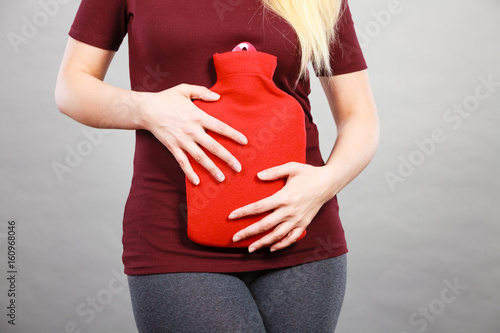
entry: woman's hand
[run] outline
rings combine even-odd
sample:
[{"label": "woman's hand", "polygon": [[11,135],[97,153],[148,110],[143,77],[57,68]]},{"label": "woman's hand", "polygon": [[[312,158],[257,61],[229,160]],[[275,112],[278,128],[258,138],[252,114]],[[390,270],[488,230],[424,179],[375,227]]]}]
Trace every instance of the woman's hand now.
[{"label": "woman's hand", "polygon": [[336,194],[335,187],[328,186],[331,173],[327,166],[319,167],[292,162],[262,171],[257,175],[261,180],[270,181],[282,178],[287,178],[286,184],[282,189],[271,196],[235,210],[229,215],[229,219],[235,219],[250,215],[259,214],[264,212],[273,211],[260,221],[253,224],[235,234],[233,238],[235,242],[267,231],[274,228],[274,230],[249,246],[249,252],[253,252],[265,246],[271,246],[271,252],[288,247],[296,241],[307,227],[324,203]]},{"label": "woman's hand", "polygon": [[227,149],[206,133],[206,129],[227,137],[243,145],[248,142],[246,137],[241,133],[199,109],[191,100],[196,99],[201,99],[205,101],[215,101],[219,99],[219,95],[204,87],[192,85],[182,84],[158,93],[146,93],[145,97],[140,104],[143,123],[142,127],[150,131],[173,155],[188,178],[196,186],[200,181],[193,169],[188,159],[187,154],[191,155],[194,160],[200,164],[219,181],[223,181],[225,177],[222,172],[200,147],[203,147],[226,163],[237,172],[241,171],[241,164]]},{"label": "woman's hand", "polygon": [[241,164],[225,148],[204,131],[210,130],[242,144],[248,143],[246,137],[226,124],[210,116],[195,106],[191,99],[201,99],[207,101],[216,101],[220,97],[204,87],[184,84],[156,93],[132,91],[111,86],[102,82],[115,53],[74,40],[70,36],[58,77],[55,95],[58,108],[65,114],[85,125],[100,128],[133,129],[147,129],[164,145],[169,149],[190,181],[196,184],[200,181],[190,164],[186,154],[190,155],[220,181],[224,180],[224,175],[209,157],[203,152],[202,147],[230,165],[237,172],[241,170]]},{"label": "woman's hand", "polygon": [[340,75],[329,78],[325,77],[320,79],[331,108],[337,128],[337,137],[331,153],[325,165],[320,167],[296,163],[289,163],[266,170],[264,174],[258,174],[259,178],[263,180],[272,180],[280,178],[287,178],[286,184],[282,189],[271,196],[241,208],[237,209],[230,214],[229,218],[234,219],[265,212],[272,211],[260,221],[253,224],[235,234],[232,241],[237,241],[273,229],[274,230],[249,246],[249,251],[252,252],[264,246],[271,246],[271,251],[282,249],[290,245],[299,238],[303,231],[308,226],[323,204],[334,196],[360,173],[370,161],[375,153],[379,140],[379,124],[377,112],[371,91],[367,70]]}]

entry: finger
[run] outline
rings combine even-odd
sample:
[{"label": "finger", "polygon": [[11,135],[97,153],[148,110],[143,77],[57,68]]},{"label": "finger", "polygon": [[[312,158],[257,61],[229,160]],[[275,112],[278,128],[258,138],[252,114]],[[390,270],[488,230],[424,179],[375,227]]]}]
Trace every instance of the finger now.
[{"label": "finger", "polygon": [[200,138],[195,138],[198,144],[202,146],[206,149],[211,153],[229,165],[234,171],[239,172],[243,169],[240,162],[222,145],[209,135],[203,132]]},{"label": "finger", "polygon": [[297,241],[300,237],[304,231],[304,229],[302,228],[296,228],[289,232],[287,236],[280,241],[272,245],[270,249],[270,252],[274,252],[285,248],[291,245]]},{"label": "finger", "polygon": [[289,239],[286,241],[284,241],[293,229],[293,224],[289,222],[283,222],[276,226],[272,232],[264,236],[249,246],[248,251],[251,253],[261,248],[266,247],[270,247],[282,241],[286,244],[290,245],[294,242]]},{"label": "finger", "polygon": [[281,192],[279,191],[274,194],[270,196],[245,206],[239,208],[231,212],[228,217],[230,219],[236,219],[241,218],[247,216],[260,214],[277,208],[279,205],[279,198],[276,197]]},{"label": "finger", "polygon": [[221,170],[217,166],[195,142],[193,142],[187,146],[182,147],[192,158],[209,172],[214,178],[220,182],[224,181],[225,177]]},{"label": "finger", "polygon": [[178,148],[179,149],[173,149],[172,153],[174,157],[177,161],[187,178],[195,185],[199,185],[200,181],[199,177],[198,176],[193,169],[186,154],[182,149]]},{"label": "finger", "polygon": [[191,99],[199,99],[207,101],[217,101],[220,97],[220,95],[203,86],[185,84],[181,84],[175,87],[181,94]]},{"label": "finger", "polygon": [[[213,132],[226,137],[240,144],[244,145],[248,143],[248,140],[245,135],[223,122],[216,118],[204,113],[205,115],[202,120],[202,126],[206,129],[210,130]],[[204,110],[199,109],[202,111]]]},{"label": "finger", "polygon": [[276,210],[264,217],[259,221],[254,223],[239,231],[233,236],[233,242],[238,242],[244,239],[264,233],[279,225],[281,223],[287,223],[283,222],[286,218],[281,212],[281,210]]},{"label": "finger", "polygon": [[257,174],[258,177],[262,180],[275,180],[281,178],[287,178],[291,175],[296,173],[296,170],[298,166],[298,163],[294,162],[290,162],[285,164],[273,167],[262,171]]}]

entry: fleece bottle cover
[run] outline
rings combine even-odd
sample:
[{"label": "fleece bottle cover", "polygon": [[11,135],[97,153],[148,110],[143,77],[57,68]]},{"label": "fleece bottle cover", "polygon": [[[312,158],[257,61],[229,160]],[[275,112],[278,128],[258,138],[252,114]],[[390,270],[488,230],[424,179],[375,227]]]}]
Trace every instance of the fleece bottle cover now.
[{"label": "fleece bottle cover", "polygon": [[224,122],[244,134],[248,139],[248,144],[243,146],[212,131],[206,132],[233,154],[242,164],[242,171],[238,173],[233,170],[224,162],[206,150],[205,153],[212,159],[225,175],[225,180],[220,183],[205,169],[190,157],[190,161],[200,180],[200,184],[196,186],[186,179],[187,210],[188,222],[188,237],[195,242],[203,245],[219,247],[246,247],[267,233],[260,234],[236,243],[231,240],[235,233],[260,220],[270,212],[229,221],[228,216],[233,210],[272,195],[284,186],[286,180],[262,181],[257,177],[257,173],[265,169],[293,161],[305,164],[306,154],[306,136],[303,110],[297,100],[278,88],[272,79],[277,63],[277,57],[258,51],[241,51],[215,54],[213,58],[217,76],[217,83],[210,89],[221,96],[217,102],[193,101],[197,106],[212,116]]}]

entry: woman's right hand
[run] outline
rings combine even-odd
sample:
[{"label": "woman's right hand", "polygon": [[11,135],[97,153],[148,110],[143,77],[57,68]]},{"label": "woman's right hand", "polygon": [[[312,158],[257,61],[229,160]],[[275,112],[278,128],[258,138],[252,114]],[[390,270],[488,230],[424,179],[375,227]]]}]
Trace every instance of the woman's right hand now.
[{"label": "woman's right hand", "polygon": [[241,133],[201,110],[191,100],[200,99],[206,101],[216,101],[221,97],[217,94],[212,92],[206,87],[183,84],[157,93],[145,93],[144,98],[140,104],[140,109],[143,128],[150,131],[173,155],[188,178],[193,184],[198,185],[200,181],[189,161],[188,154],[218,180],[222,182],[225,178],[223,173],[203,150],[201,146],[228,164],[231,168],[237,172],[241,171],[241,164],[231,153],[218,142],[205,132],[209,130],[229,138],[243,145],[248,142],[247,138]]}]

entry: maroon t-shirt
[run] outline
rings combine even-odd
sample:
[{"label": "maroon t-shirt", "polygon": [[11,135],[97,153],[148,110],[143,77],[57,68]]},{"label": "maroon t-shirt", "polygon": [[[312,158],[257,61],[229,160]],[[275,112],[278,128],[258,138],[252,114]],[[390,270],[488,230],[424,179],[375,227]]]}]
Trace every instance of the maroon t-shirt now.
[{"label": "maroon t-shirt", "polygon": [[[248,41],[260,51],[274,55],[279,59],[273,80],[278,87],[297,99],[304,111],[307,137],[306,163],[317,166],[325,165],[319,150],[317,126],[313,123],[308,96],[310,92],[309,79],[301,80],[294,90],[300,64],[299,49],[296,34],[288,23],[270,10],[264,9],[259,0],[220,1],[168,0],[83,0],[69,34],[74,39],[101,48],[116,51],[128,32],[130,78],[132,90],[156,92],[184,83],[210,87],[217,81],[212,58],[213,54],[231,51],[239,42]],[[123,235],[125,273],[131,275],[177,272],[240,272],[290,266],[341,255],[347,252],[344,233],[339,217],[336,197],[324,204],[307,229],[306,237],[286,249],[272,253],[266,248],[250,254],[244,249],[211,248],[197,244],[187,238],[185,176],[171,153],[148,131],[139,129],[136,133],[136,145],[132,183],[124,214]],[[348,5],[344,0],[344,9],[338,25],[338,38],[333,48],[331,63],[335,75],[364,70],[366,66],[354,29]]]}]

